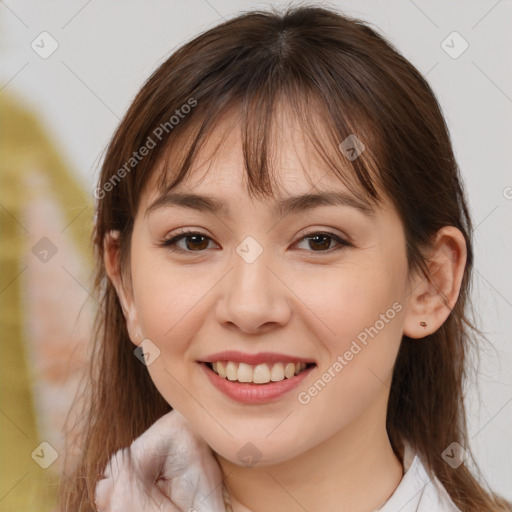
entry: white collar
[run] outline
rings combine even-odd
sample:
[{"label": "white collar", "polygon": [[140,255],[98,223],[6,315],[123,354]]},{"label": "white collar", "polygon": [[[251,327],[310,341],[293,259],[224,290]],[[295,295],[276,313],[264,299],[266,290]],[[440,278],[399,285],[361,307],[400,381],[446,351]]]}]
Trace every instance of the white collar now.
[{"label": "white collar", "polygon": [[421,458],[411,447],[408,443],[405,443],[403,460],[404,474],[402,479],[390,498],[379,508],[374,512],[461,512],[452,501],[447,492],[437,478],[431,479]]}]

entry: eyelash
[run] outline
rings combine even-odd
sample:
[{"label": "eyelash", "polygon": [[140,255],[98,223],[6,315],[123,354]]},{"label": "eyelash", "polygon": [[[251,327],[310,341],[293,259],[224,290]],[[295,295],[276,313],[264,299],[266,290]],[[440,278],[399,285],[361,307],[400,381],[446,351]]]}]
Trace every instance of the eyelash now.
[{"label": "eyelash", "polygon": [[[177,235],[167,240],[163,240],[160,245],[167,248],[172,251],[186,253],[198,253],[205,252],[205,250],[193,251],[182,249],[176,246],[176,243],[185,238],[196,235],[212,240],[210,237],[200,232],[184,229],[179,230]],[[308,233],[295,243],[299,243],[306,239],[312,238],[316,235],[324,235],[338,243],[338,246],[325,251],[309,251],[307,252],[320,253],[325,253],[330,254],[339,250],[352,246],[352,244],[335,234],[327,231],[316,231],[314,232]]]}]

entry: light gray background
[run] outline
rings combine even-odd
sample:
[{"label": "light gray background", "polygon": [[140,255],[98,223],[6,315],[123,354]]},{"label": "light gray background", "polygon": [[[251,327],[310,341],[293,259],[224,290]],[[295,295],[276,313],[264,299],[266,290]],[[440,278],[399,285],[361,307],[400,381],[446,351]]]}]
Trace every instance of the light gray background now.
[{"label": "light gray background", "polygon": [[[470,437],[477,458],[490,485],[512,500],[512,368],[512,274],[509,267],[512,257],[512,174],[510,170],[512,139],[512,75],[510,53],[512,46],[512,4],[511,0],[473,1],[445,1],[396,0],[392,1],[337,1],[317,3],[340,8],[347,13],[371,22],[426,76],[438,96],[450,129],[456,154],[466,185],[475,226],[476,266],[473,297],[480,323],[497,349],[483,353],[478,389],[471,383],[468,395]],[[92,194],[102,152],[122,116],[145,79],[174,49],[200,32],[240,11],[286,3],[224,0],[151,1],[22,1],[0,1],[0,45],[2,52],[0,71],[0,90],[16,95],[38,112],[49,134],[60,148],[68,163]],[[31,49],[31,43],[43,31],[48,31],[60,46],[48,59],[43,59]],[[470,46],[458,59],[453,59],[442,49],[441,42],[456,30]]]}]

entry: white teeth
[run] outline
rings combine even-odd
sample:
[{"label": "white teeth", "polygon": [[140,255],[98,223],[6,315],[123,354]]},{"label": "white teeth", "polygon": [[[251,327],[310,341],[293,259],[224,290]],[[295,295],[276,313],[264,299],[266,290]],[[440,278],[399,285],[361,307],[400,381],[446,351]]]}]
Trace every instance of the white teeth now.
[{"label": "white teeth", "polygon": [[231,361],[224,362],[219,361],[212,363],[212,370],[222,378],[226,378],[231,381],[238,381],[244,383],[251,383],[264,384],[271,381],[275,382],[291,378],[295,375],[306,369],[306,363],[286,363],[276,363],[272,365],[265,363],[259,364],[255,366],[244,363],[238,363]]},{"label": "white teeth", "polygon": [[238,367],[237,369],[237,364],[231,361],[229,361],[226,366],[226,375],[228,379],[229,380],[233,381],[237,380],[237,373]]},{"label": "white teeth", "polygon": [[284,379],[285,377],[284,369],[283,364],[279,363],[272,365],[272,367],[270,373],[270,379],[273,381],[280,381]]},{"label": "white teeth", "polygon": [[252,382],[253,372],[252,368],[250,365],[243,363],[239,363],[237,375],[237,380],[240,382]]},{"label": "white teeth", "polygon": [[252,379],[253,383],[268,383],[270,380],[271,375],[268,367],[267,364],[263,363],[258,365],[254,368]]},{"label": "white teeth", "polygon": [[226,378],[226,369],[224,365],[220,360],[218,363],[217,361],[217,365],[216,370],[214,367],[214,371],[215,371],[218,373],[220,377],[225,378]]},{"label": "white teeth", "polygon": [[293,363],[288,363],[286,366],[284,371],[285,375],[286,378],[290,378],[294,376],[295,374],[295,364]]}]

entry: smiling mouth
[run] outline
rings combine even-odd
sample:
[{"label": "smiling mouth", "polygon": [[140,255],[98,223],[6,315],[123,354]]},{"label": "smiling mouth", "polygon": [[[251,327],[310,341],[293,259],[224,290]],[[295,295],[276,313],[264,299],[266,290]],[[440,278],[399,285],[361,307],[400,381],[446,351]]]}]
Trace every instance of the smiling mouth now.
[{"label": "smiling mouth", "polygon": [[294,362],[284,363],[265,363],[253,365],[231,361],[217,361],[215,362],[203,362],[206,366],[220,377],[230,381],[242,383],[265,384],[272,382],[277,382],[289,379],[316,365],[315,363]]}]

